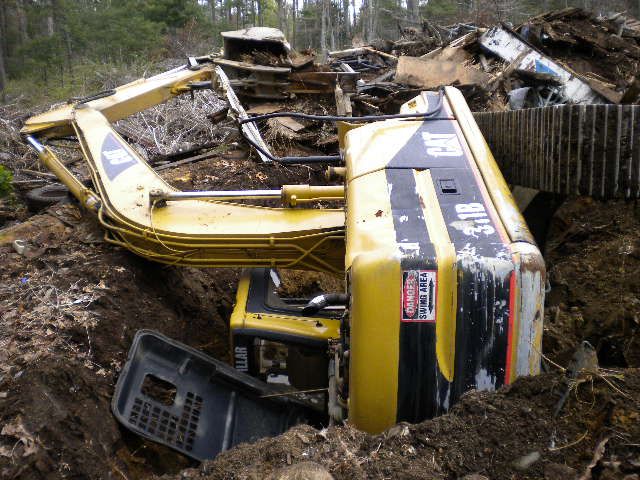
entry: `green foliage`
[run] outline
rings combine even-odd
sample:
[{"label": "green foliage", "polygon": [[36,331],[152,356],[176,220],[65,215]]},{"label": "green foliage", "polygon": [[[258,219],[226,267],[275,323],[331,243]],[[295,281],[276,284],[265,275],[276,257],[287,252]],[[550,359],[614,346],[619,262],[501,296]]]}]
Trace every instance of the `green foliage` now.
[{"label": "green foliage", "polygon": [[12,183],[13,179],[13,176],[10,170],[0,164],[0,198],[5,198],[11,196],[13,192],[13,187]]},{"label": "green foliage", "polygon": [[432,21],[437,21],[447,20],[455,16],[458,12],[458,4],[449,0],[430,0],[421,10],[424,17]]},{"label": "green foliage", "polygon": [[[190,20],[197,19],[201,20],[203,16],[202,11],[199,7],[196,0],[149,0],[142,3],[142,13],[146,19],[167,28],[183,28]],[[124,2],[129,5],[132,2]]]},{"label": "green foliage", "polygon": [[[196,0],[120,0],[98,1],[56,0],[51,2],[25,1],[22,13],[28,28],[24,32],[20,21],[12,16],[6,30],[7,60],[7,71],[10,78],[35,80],[50,86],[56,82],[63,88],[77,77],[76,68],[89,63],[124,65],[136,63],[143,59],[157,59],[166,56],[166,35],[179,35],[186,25],[206,24],[207,20],[203,13],[204,9]],[[16,2],[8,13],[18,13]]]}]

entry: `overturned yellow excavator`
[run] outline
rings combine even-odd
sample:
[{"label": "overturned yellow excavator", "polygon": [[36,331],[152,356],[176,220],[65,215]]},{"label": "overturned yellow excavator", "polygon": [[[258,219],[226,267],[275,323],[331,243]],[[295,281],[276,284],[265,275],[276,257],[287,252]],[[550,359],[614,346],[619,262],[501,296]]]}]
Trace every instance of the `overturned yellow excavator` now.
[{"label": "overturned yellow excavator", "polygon": [[[341,157],[330,158],[344,182],[339,186],[284,185],[280,190],[181,192],[168,185],[112,127],[111,123],[177,95],[203,88],[229,89],[223,72],[204,56],[179,69],[135,82],[31,118],[22,131],[43,162],[87,209],[96,213],[108,240],[148,259],[169,264],[205,267],[232,266],[249,267],[239,284],[237,305],[231,319],[232,349],[236,369],[259,377],[265,345],[278,345],[287,350],[286,363],[290,386],[303,390],[326,390],[324,411],[327,417],[375,434],[400,421],[416,422],[445,412],[469,389],[496,389],[520,376],[539,373],[545,280],[544,261],[461,93],[450,86],[439,92],[425,92],[405,104],[396,116],[343,118],[339,126]],[[297,302],[286,301],[274,294],[278,269],[309,269],[343,276],[347,290]],[[91,188],[73,176],[46,145],[47,139],[76,135],[91,173]],[[144,415],[162,420],[162,406],[148,399],[134,403],[129,427],[136,427]],[[199,397],[178,391],[170,407],[189,412]],[[280,209],[251,205],[246,199],[281,199]],[[342,208],[312,208],[317,199],[344,203]],[[258,118],[238,118],[245,132],[266,115]],[[213,427],[201,423],[193,427],[195,434]],[[249,140],[264,155],[263,145]],[[223,439],[221,449],[233,442]]]}]

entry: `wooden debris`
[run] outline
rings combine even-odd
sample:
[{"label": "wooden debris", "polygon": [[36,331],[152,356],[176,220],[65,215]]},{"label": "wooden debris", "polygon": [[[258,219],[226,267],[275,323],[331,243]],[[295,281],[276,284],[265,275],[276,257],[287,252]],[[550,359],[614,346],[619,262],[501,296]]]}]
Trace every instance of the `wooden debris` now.
[{"label": "wooden debris", "polygon": [[159,171],[165,170],[169,168],[173,168],[179,166],[196,162],[212,158],[220,154],[220,150],[213,150],[205,153],[177,161],[168,163],[154,167],[154,170]]},{"label": "wooden debris", "polygon": [[335,94],[337,113],[340,116],[352,116],[352,107],[350,98],[350,94],[345,94],[338,84],[336,85]]},{"label": "wooden debris", "polygon": [[257,105],[245,111],[249,114],[256,115],[262,115],[276,112],[282,110],[283,108],[280,104],[267,103]]},{"label": "wooden debris", "polygon": [[443,85],[458,85],[481,84],[486,83],[491,77],[485,73],[477,69],[464,66],[456,62],[450,61],[444,61],[429,59],[425,60],[413,57],[400,57],[397,68],[395,78],[396,82],[428,89],[436,88]]},{"label": "wooden debris", "polygon": [[305,128],[306,126],[297,121],[293,118],[289,117],[278,117],[274,119],[283,126],[295,132],[297,132]]}]

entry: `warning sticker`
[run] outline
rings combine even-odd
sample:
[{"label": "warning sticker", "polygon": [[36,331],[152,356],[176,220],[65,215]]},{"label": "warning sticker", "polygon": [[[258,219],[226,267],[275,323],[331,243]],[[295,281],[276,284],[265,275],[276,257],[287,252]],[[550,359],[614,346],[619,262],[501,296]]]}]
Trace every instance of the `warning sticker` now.
[{"label": "warning sticker", "polygon": [[437,274],[436,270],[408,270],[403,272],[402,299],[402,316],[401,320],[404,322],[435,322],[436,318],[436,302]]}]

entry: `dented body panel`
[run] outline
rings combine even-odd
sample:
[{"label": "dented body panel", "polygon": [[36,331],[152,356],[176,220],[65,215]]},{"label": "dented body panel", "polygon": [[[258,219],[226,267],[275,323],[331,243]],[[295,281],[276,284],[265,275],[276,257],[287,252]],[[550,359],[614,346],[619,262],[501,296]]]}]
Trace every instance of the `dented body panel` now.
[{"label": "dented body panel", "polygon": [[[445,412],[466,391],[471,389],[492,390],[511,382],[515,377],[539,372],[545,270],[541,256],[459,91],[448,88],[438,119],[422,121],[389,120],[354,129],[346,135],[347,193],[346,266],[351,283],[349,379],[349,421],[359,428],[376,433],[399,421],[416,422]],[[439,101],[436,93],[424,93],[404,106],[403,113],[433,110]]]}]

